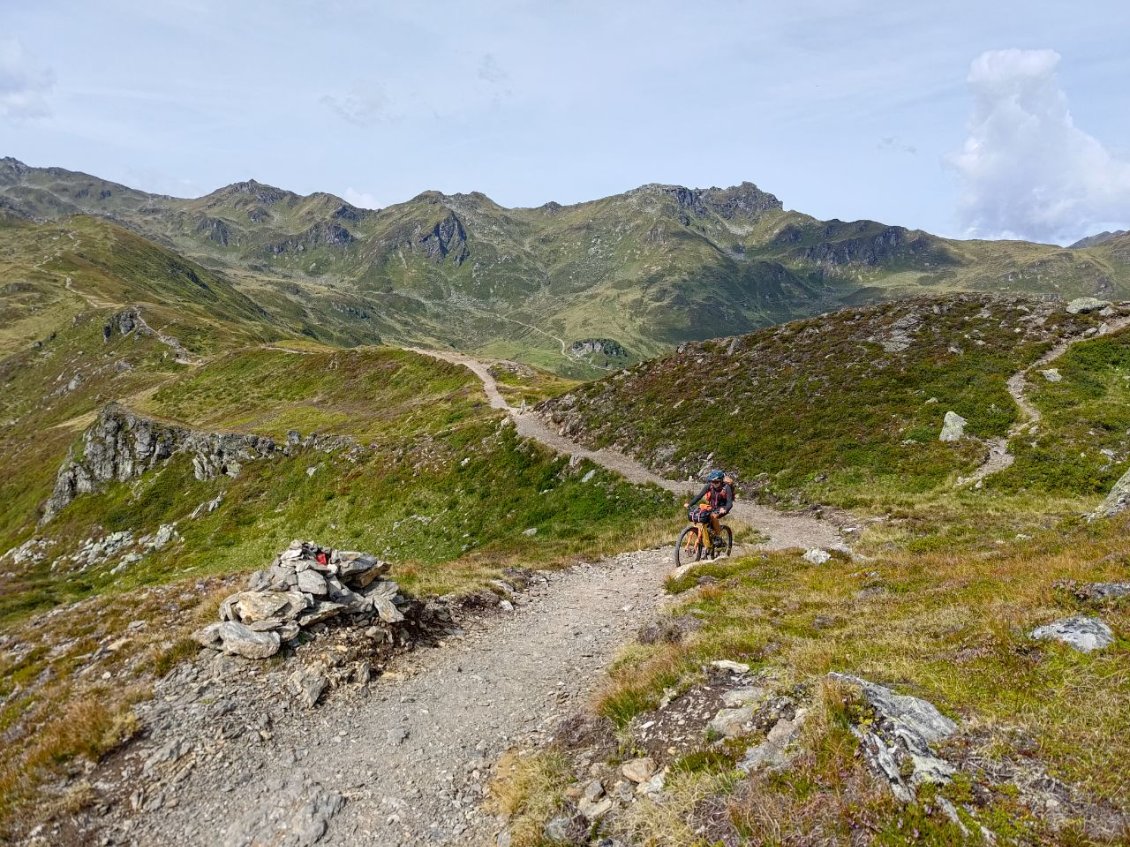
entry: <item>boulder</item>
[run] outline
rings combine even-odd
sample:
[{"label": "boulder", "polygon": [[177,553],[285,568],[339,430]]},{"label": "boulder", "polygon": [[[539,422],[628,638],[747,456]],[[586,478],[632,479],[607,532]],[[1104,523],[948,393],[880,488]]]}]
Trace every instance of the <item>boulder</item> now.
[{"label": "boulder", "polygon": [[947,411],[944,417],[943,426],[938,439],[943,442],[954,442],[959,440],[964,437],[964,428],[967,422],[964,418],[952,411]]},{"label": "boulder", "polygon": [[832,558],[828,552],[818,548],[814,548],[806,551],[802,558],[809,563],[816,565],[824,564]]},{"label": "boulder", "polygon": [[1100,310],[1110,305],[1109,301],[1102,300],[1092,297],[1081,297],[1070,300],[1066,306],[1066,311],[1071,314],[1075,314],[1086,313]]},{"label": "boulder", "polygon": [[1063,378],[1058,369],[1050,368],[1039,371],[1047,381],[1053,383],[1057,383],[1061,382]]},{"label": "boulder", "polygon": [[1041,640],[1057,640],[1081,652],[1088,653],[1103,649],[1113,643],[1114,637],[1111,628],[1098,618],[1081,615],[1076,615],[1036,628],[1030,633],[1030,637]]},{"label": "boulder", "polygon": [[312,708],[318,701],[328,682],[324,675],[308,669],[300,669],[291,674],[287,681],[288,687],[305,706]]}]

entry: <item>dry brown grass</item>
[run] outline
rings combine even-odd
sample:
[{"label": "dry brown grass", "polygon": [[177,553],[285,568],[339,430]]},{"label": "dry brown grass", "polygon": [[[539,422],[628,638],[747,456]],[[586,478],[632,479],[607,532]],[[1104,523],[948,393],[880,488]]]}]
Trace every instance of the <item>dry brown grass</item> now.
[{"label": "dry brown grass", "polygon": [[562,792],[572,779],[567,760],[560,751],[551,748],[533,753],[511,750],[504,754],[496,765],[494,777],[490,784],[487,806],[490,811],[507,816],[512,847],[535,847],[546,843],[544,832],[545,825],[564,805]]}]

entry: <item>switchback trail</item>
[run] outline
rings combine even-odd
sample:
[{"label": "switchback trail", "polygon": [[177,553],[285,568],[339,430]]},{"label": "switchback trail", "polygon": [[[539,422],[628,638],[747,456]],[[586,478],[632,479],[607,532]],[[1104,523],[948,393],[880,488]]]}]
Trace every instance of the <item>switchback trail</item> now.
[{"label": "switchback trail", "polygon": [[1107,322],[1097,335],[1077,335],[1063,340],[1034,362],[1011,376],[1007,382],[1007,390],[1022,413],[1022,419],[1013,425],[1005,437],[986,440],[990,456],[969,476],[958,479],[956,486],[975,485],[988,477],[1011,466],[1016,458],[1008,449],[1009,441],[1026,432],[1033,432],[1042,419],[1041,413],[1027,398],[1027,374],[1045,368],[1062,356],[1075,344],[1117,332],[1130,326],[1130,316],[1124,316]]},{"label": "switchback trail", "polygon": [[[556,432],[532,412],[520,412],[509,405],[499,391],[495,380],[484,363],[458,352],[410,348],[417,353],[467,367],[480,379],[491,407],[506,411],[512,419],[520,435],[537,441],[562,454],[584,458],[618,473],[631,482],[641,484],[652,483],[681,497],[694,487],[694,483],[672,480],[660,476],[625,454],[607,449],[589,450]],[[767,536],[768,540],[759,547],[763,549],[783,549],[793,547],[815,547],[844,550],[848,549],[835,526],[825,521],[808,516],[780,512],[769,507],[738,500],[732,513],[733,519],[754,528]]]}]

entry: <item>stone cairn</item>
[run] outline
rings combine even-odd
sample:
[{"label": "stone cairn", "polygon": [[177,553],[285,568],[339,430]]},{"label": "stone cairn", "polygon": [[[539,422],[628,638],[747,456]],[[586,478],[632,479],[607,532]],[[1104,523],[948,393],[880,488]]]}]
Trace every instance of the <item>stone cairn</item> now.
[{"label": "stone cairn", "polygon": [[194,639],[204,647],[249,658],[266,658],[278,653],[283,642],[292,642],[305,629],[339,616],[347,616],[351,623],[383,630],[387,640],[392,641],[392,626],[406,620],[401,608],[410,602],[400,594],[397,583],[382,578],[391,566],[369,554],[345,551],[329,551],[312,542],[295,540],[274,561],[269,568],[251,574],[246,590],[231,595],[222,602],[219,611],[221,622],[208,625],[194,634]]}]

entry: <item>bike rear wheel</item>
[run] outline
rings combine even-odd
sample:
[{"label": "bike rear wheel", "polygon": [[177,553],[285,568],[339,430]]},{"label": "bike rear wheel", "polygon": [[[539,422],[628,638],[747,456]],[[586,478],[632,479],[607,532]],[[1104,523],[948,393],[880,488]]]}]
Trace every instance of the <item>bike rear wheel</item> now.
[{"label": "bike rear wheel", "polygon": [[702,557],[704,548],[701,542],[701,538],[698,528],[693,525],[685,528],[679,536],[674,551],[674,562],[676,567],[693,562],[699,561]]}]

